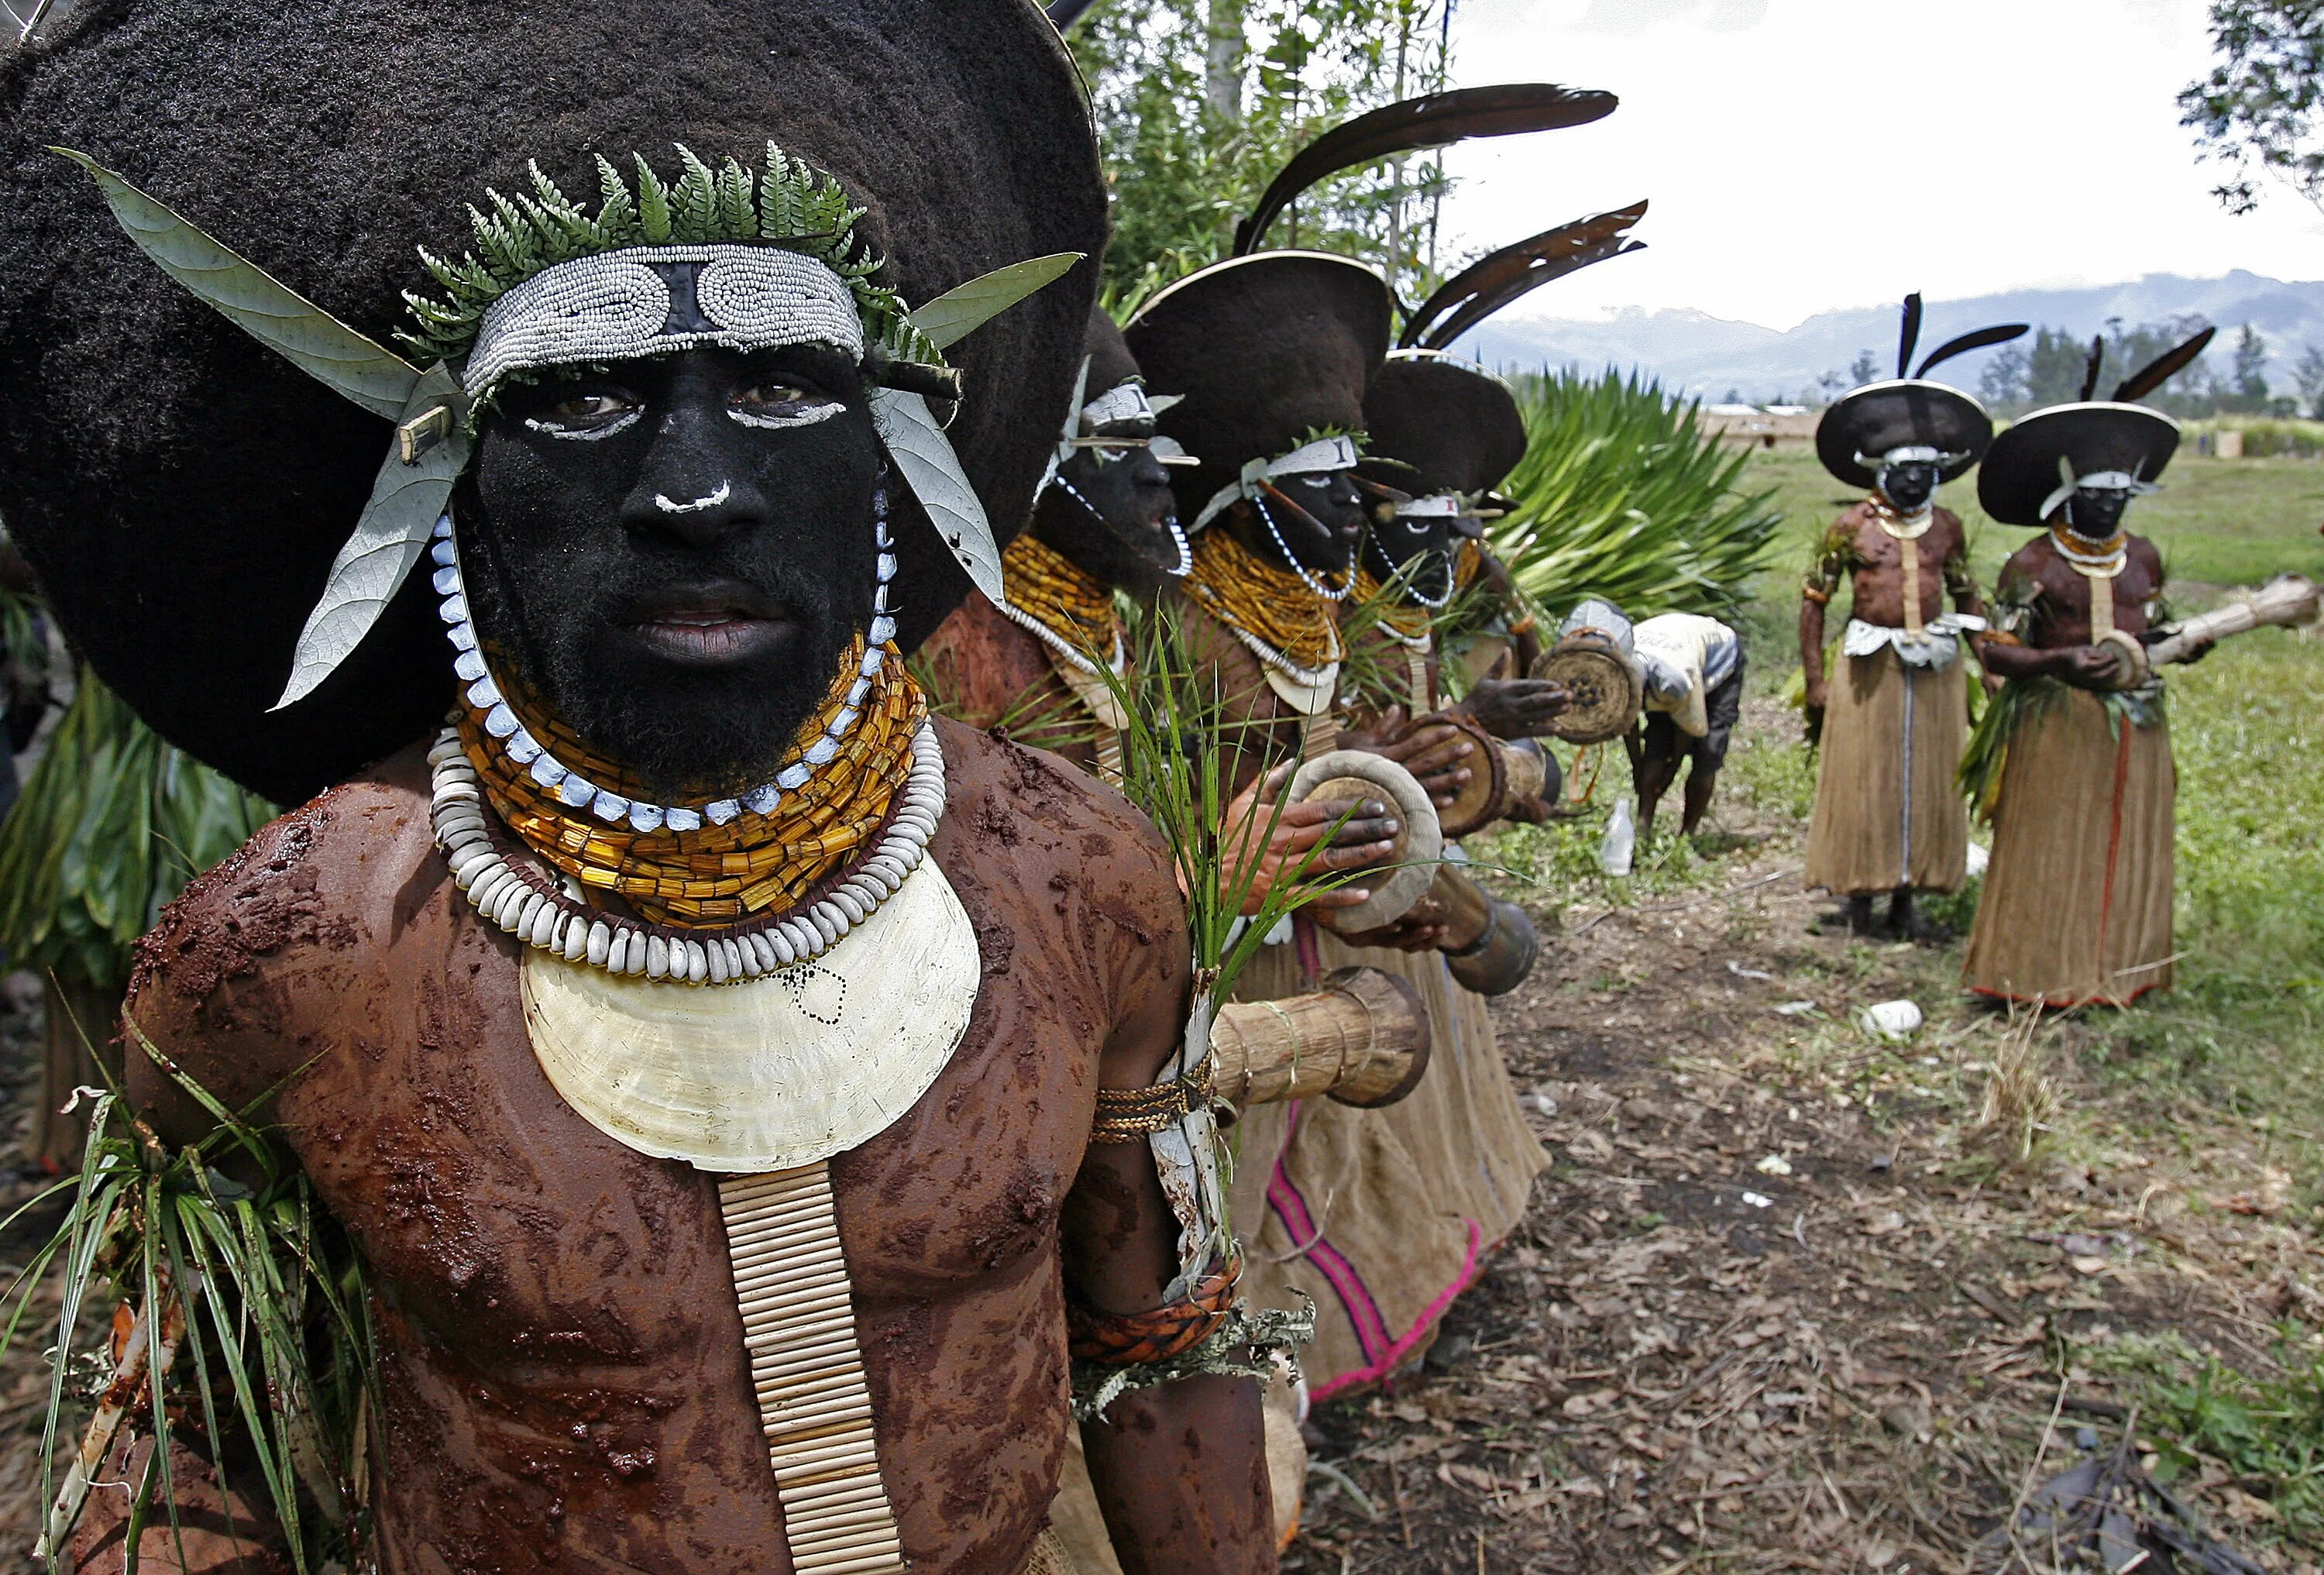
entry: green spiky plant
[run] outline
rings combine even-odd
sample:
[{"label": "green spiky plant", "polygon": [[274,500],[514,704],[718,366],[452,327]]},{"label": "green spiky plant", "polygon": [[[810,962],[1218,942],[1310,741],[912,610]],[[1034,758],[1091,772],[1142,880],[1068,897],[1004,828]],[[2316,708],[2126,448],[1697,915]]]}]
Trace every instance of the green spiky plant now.
[{"label": "green spiky plant", "polygon": [[275,815],[274,807],[164,743],[106,686],[84,667],[76,694],[14,810],[0,824],[0,944],[14,965],[105,991],[118,991],[128,980],[131,947],[195,874],[225,858]]},{"label": "green spiky plant", "polygon": [[[1260,873],[1255,862],[1229,866],[1230,850],[1265,843],[1278,828],[1286,806],[1283,790],[1296,762],[1277,758],[1269,747],[1270,724],[1231,720],[1216,668],[1194,659],[1176,607],[1162,603],[1137,608],[1129,622],[1127,675],[1100,668],[1128,719],[1121,734],[1124,794],[1154,823],[1173,854],[1185,889],[1196,990],[1223,1000],[1271,929],[1314,898],[1353,883],[1357,874],[1315,876],[1313,866],[1328,840],[1277,876],[1254,902]],[[1230,818],[1240,782],[1263,778],[1268,788],[1244,802],[1239,818]]]},{"label": "green spiky plant", "polygon": [[[373,1432],[379,1404],[364,1265],[279,1138],[255,1122],[263,1099],[239,1112],[226,1109],[124,1018],[131,1044],[206,1111],[215,1126],[200,1142],[173,1149],[112,1090],[97,1092],[81,1170],[23,1204],[6,1224],[65,1198],[65,1215],[13,1285],[0,1353],[24,1331],[37,1291],[53,1272],[60,1292],[41,1455],[46,1567],[57,1570],[87,1495],[91,1469],[104,1462],[124,1424],[137,1436],[193,1442],[215,1460],[248,1459],[264,1488],[263,1499],[297,1575],[370,1567]],[[182,1562],[174,1466],[168,1448],[153,1447],[133,1484],[123,1567],[134,1575],[145,1529],[166,1526]],[[116,1368],[106,1340],[84,1361],[83,1312],[107,1292],[136,1313]],[[76,1410],[71,1371],[88,1365],[104,1375],[87,1434],[67,1432]],[[81,1445],[60,1488],[55,1469],[58,1445],[69,1436]],[[229,1527],[263,1544],[265,1527]],[[141,1376],[133,1356],[141,1343],[149,1355]]]},{"label": "green spiky plant", "polygon": [[1752,577],[1764,565],[1782,516],[1769,506],[1773,493],[1744,490],[1749,450],[1725,446],[1697,425],[1695,405],[1668,397],[1657,382],[1635,373],[1586,375],[1568,371],[1520,376],[1513,381],[1529,436],[1526,456],[1499,490],[1517,505],[1487,528],[1489,543],[1524,593],[1552,615],[1561,615],[1588,596],[1600,596],[1640,617],[1673,611],[1726,616],[1740,607]]},{"label": "green spiky plant", "polygon": [[781,245],[822,262],[847,283],[867,327],[879,342],[901,359],[942,365],[936,346],[906,320],[905,308],[893,290],[873,281],[885,261],[859,240],[854,226],[864,214],[834,178],[768,143],[765,168],[755,176],[732,156],[715,170],[683,144],[675,144],[682,170],[675,180],[665,182],[641,154],[633,156],[634,183],[602,154],[595,159],[601,202],[594,216],[572,200],[533,162],[527,166],[531,190],[511,197],[487,189],[484,209],[468,206],[475,245],[455,262],[421,247],[420,259],[444,292],[438,299],[406,290],[404,297],[418,327],[396,336],[422,362],[456,362],[472,349],[484,314],[503,294],[559,262],[632,246],[754,242]]}]

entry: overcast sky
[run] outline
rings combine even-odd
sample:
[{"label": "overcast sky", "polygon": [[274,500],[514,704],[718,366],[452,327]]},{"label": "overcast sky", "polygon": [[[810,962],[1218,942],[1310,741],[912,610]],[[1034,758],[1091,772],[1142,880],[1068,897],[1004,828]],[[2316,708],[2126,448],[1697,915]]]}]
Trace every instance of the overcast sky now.
[{"label": "overcast sky", "polygon": [[2213,277],[2236,266],[2285,280],[2324,279],[2324,216],[2289,191],[2271,187],[2255,216],[2229,216],[2210,195],[2222,167],[2200,162],[2173,99],[2209,60],[2202,0],[1462,0],[1454,26],[1455,78],[1463,85],[1529,78],[1615,91],[1623,103],[1607,121],[1575,130],[1464,145],[1448,156],[1462,186],[1446,207],[1446,235],[1464,244],[1502,244],[1585,214],[1649,198],[1653,207],[1637,233],[1651,247],[1544,288],[1511,315],[1590,318],[1623,306],[1687,308],[1786,329],[1818,310],[1895,300],[1916,287],[1935,300],[2024,286],[2104,284],[2157,272]]}]

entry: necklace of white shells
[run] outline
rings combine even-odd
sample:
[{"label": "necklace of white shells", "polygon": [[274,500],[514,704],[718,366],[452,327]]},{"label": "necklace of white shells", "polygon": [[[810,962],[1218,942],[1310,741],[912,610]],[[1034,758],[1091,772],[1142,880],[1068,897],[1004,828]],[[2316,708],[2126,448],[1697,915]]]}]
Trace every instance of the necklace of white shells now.
[{"label": "necklace of white shells", "polygon": [[[924,721],[913,736],[910,768],[880,843],[835,889],[788,916],[686,936],[586,905],[576,884],[497,845],[481,778],[450,724],[429,751],[431,829],[456,883],[479,916],[534,948],[617,974],[696,984],[728,984],[757,979],[823,955],[891,897],[923,860],[945,802],[944,762],[934,728]],[[866,651],[844,706],[794,764],[749,793],[694,806],[661,806],[629,799],[594,785],[558,760],[522,726],[487,671],[469,611],[450,516],[440,518],[433,536],[434,582],[467,705],[481,714],[483,729],[567,806],[636,830],[681,832],[773,811],[787,793],[806,787],[852,730],[896,631],[888,599],[897,564],[882,507],[875,511],[878,581]]]}]

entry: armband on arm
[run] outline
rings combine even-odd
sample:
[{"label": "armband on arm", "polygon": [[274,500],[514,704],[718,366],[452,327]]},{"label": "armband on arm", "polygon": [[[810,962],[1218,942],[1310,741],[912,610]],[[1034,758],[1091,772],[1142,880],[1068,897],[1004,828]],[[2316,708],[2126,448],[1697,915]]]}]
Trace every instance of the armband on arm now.
[{"label": "armband on arm", "polygon": [[1223,1326],[1235,1308],[1242,1264],[1240,1253],[1231,1253],[1192,1284],[1180,1297],[1157,1308],[1138,1313],[1107,1314],[1068,1299],[1066,1310],[1070,1355],[1075,1359],[1111,1367],[1148,1366],[1170,1360],[1197,1347]]},{"label": "armband on arm", "polygon": [[1820,606],[1829,605],[1833,592],[1812,578],[1803,582],[1801,592],[1803,600]]},{"label": "armband on arm", "polygon": [[1209,1110],[1215,1075],[1216,1057],[1208,1053],[1190,1073],[1167,1082],[1135,1090],[1099,1089],[1096,1112],[1091,1133],[1093,1143],[1117,1144],[1144,1141],[1169,1128],[1183,1124],[1194,1111]]}]

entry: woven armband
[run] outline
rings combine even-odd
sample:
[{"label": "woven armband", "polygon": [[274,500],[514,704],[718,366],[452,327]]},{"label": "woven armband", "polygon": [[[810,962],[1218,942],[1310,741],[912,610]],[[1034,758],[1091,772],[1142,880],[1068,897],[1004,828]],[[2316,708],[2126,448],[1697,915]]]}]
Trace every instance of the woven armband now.
[{"label": "woven armband", "polygon": [[1833,592],[1812,581],[1803,583],[1801,593],[1803,599],[1820,606],[1829,605]]},{"label": "woven armband", "polygon": [[1189,1073],[1169,1082],[1135,1090],[1099,1089],[1096,1110],[1090,1138],[1097,1144],[1119,1144],[1140,1141],[1185,1119],[1193,1110],[1206,1108],[1211,1101],[1215,1068],[1215,1057],[1208,1054]]},{"label": "woven armband", "polygon": [[1239,1252],[1229,1256],[1193,1285],[1184,1298],[1144,1312],[1120,1315],[1099,1312],[1068,1298],[1066,1309],[1070,1355],[1075,1359],[1111,1367],[1144,1366],[1167,1361],[1200,1345],[1223,1324],[1234,1308],[1243,1263]]},{"label": "woven armband", "polygon": [[2023,642],[2019,636],[2012,632],[1997,630],[1988,630],[1971,636],[1973,644],[1992,644],[2016,647],[2022,646]]}]

